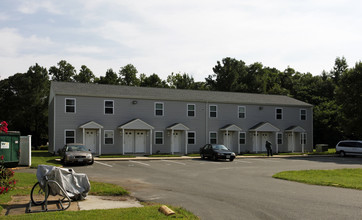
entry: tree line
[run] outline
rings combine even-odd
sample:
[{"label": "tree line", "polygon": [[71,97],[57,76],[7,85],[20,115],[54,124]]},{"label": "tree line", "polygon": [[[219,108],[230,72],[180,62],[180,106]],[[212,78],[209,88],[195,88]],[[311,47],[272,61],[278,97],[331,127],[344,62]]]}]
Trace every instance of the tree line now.
[{"label": "tree line", "polygon": [[26,73],[18,73],[0,81],[0,119],[8,122],[10,130],[18,130],[25,135],[31,134],[33,138],[33,146],[39,146],[47,141],[48,135],[48,99],[51,80],[56,81],[105,84],[148,87],[220,91],[286,95],[314,105],[313,112],[314,134],[314,144],[326,143],[333,147],[340,139],[362,139],[362,94],[362,62],[357,62],[354,67],[349,67],[344,57],[336,57],[333,68],[329,71],[324,71],[319,75],[313,75],[309,73],[301,73],[288,66],[284,71],[265,66],[258,62],[247,65],[244,61],[228,57],[217,62],[213,69],[213,74],[209,75],[203,82],[196,82],[192,76],[186,73],[171,73],[164,81],[155,73],[147,76],[143,73],[139,74],[135,66],[128,64],[120,68],[117,72],[112,69],[107,70],[104,76],[96,77],[92,71],[83,64],[78,72],[71,64],[64,60],[47,69],[37,64],[30,67]]}]

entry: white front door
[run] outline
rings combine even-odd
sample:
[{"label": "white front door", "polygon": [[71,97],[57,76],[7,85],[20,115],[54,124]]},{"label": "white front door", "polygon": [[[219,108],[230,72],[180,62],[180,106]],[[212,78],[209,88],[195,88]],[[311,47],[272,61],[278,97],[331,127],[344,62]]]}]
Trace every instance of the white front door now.
[{"label": "white front door", "polygon": [[232,148],[233,133],[231,132],[224,132],[224,144],[228,149],[232,150],[233,146]]},{"label": "white front door", "polygon": [[173,152],[177,152],[176,153],[180,152],[181,140],[181,132],[178,131],[174,131],[173,136]]},{"label": "white front door", "polygon": [[269,138],[270,134],[269,136],[269,133],[263,133],[259,134],[261,135],[261,142],[259,146],[260,146],[259,152],[260,151],[266,151],[265,145],[266,143],[266,141],[270,141]]},{"label": "white front door", "polygon": [[90,149],[92,153],[96,153],[96,138],[97,134],[96,136],[97,131],[95,130],[86,130],[85,133],[85,142],[86,148]]},{"label": "white front door", "polygon": [[293,133],[289,133],[288,136],[288,152],[292,152],[293,150],[294,143],[292,142],[294,142]]},{"label": "white front door", "polygon": [[146,139],[146,132],[144,131],[135,131],[135,153],[145,153]]},{"label": "white front door", "polygon": [[125,138],[124,147],[124,152],[127,153],[134,153],[134,131],[125,131],[124,136],[125,134],[124,140]]}]

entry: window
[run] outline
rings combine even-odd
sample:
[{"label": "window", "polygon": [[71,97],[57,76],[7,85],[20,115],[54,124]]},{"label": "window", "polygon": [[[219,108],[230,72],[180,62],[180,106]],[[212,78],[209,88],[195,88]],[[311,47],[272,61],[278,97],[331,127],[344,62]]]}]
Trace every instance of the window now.
[{"label": "window", "polygon": [[246,118],[246,111],[245,106],[238,106],[238,118]]},{"label": "window", "polygon": [[246,133],[244,132],[240,132],[239,135],[239,143],[241,144],[245,144],[246,142]]},{"label": "window", "polygon": [[156,131],[155,134],[155,144],[163,144],[163,132],[161,131]]},{"label": "window", "polygon": [[282,120],[283,118],[283,109],[281,108],[276,108],[275,111],[275,116],[277,120]]},{"label": "window", "polygon": [[307,141],[307,134],[305,133],[301,133],[300,136],[301,134],[300,139],[300,144],[305,145]]},{"label": "window", "polygon": [[307,118],[307,111],[305,109],[301,109],[300,112],[300,120],[306,120]]},{"label": "window", "polygon": [[113,114],[114,112],[114,101],[112,100],[105,100],[104,103],[104,114]]},{"label": "window", "polygon": [[210,144],[217,144],[217,133],[215,132],[210,132],[209,139],[210,137]]},{"label": "window", "polygon": [[75,139],[75,130],[65,130],[65,144],[71,143],[75,143],[76,142]]},{"label": "window", "polygon": [[215,105],[210,105],[209,108],[209,117],[212,118],[216,118],[217,116],[217,106]]},{"label": "window", "polygon": [[195,104],[188,104],[187,107],[187,116],[190,117],[195,117],[196,113],[195,115],[195,108],[196,110]]},{"label": "window", "polygon": [[65,101],[65,112],[68,113],[75,113],[76,111],[76,100],[73,98],[66,98]]},{"label": "window", "polygon": [[164,104],[162,103],[155,103],[155,115],[158,116],[163,116],[164,114]]},{"label": "window", "polygon": [[114,142],[114,131],[112,130],[105,130],[104,133],[104,144],[113,144]]},{"label": "window", "polygon": [[281,133],[277,133],[277,144],[279,145],[283,144],[283,134]]},{"label": "window", "polygon": [[195,140],[196,136],[196,133],[191,131],[189,132],[188,133],[188,144],[196,144],[196,138]]}]

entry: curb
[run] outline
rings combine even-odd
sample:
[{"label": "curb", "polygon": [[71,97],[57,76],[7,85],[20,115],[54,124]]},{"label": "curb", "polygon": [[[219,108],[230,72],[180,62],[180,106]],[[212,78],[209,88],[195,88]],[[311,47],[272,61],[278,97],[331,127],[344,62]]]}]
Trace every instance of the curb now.
[{"label": "curb", "polygon": [[[95,162],[96,161],[141,161],[160,160],[191,160],[195,159],[198,160],[202,160],[200,159],[202,158],[198,157],[180,156],[182,157],[144,157],[124,158],[102,158],[94,157]],[[338,155],[309,155],[305,154],[303,155],[275,155],[271,157],[265,156],[236,156],[235,160],[236,159],[253,158],[284,158],[303,157],[334,157]]]}]

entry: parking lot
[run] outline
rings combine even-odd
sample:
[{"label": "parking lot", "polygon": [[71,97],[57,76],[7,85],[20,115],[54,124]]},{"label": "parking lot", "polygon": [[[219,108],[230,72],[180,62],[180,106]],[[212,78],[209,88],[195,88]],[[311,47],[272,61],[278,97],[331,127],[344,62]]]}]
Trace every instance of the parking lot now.
[{"label": "parking lot", "polygon": [[362,168],[362,157],[288,157],[286,158],[247,158],[237,159],[232,162],[224,161],[211,161],[198,159],[184,160],[161,160],[139,161],[135,160],[121,161],[97,161],[91,166],[74,166],[75,171],[86,173],[91,180],[100,181],[118,184],[131,191],[134,196],[141,200],[169,204],[184,207],[204,219],[359,219],[362,214],[362,191],[356,190],[310,185],[275,179],[271,176],[278,172],[288,170],[323,169],[352,168]]}]

